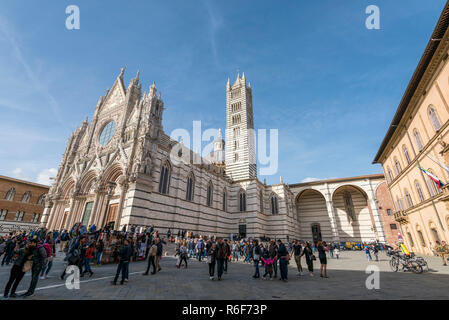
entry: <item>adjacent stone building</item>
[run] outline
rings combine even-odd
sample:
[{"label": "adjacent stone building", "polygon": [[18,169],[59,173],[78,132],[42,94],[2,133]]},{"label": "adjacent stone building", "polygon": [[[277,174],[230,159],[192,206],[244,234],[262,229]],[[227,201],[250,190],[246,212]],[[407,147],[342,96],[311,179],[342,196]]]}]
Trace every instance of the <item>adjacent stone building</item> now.
[{"label": "adjacent stone building", "polygon": [[370,242],[375,241],[385,242],[386,238],[381,215],[378,207],[383,198],[376,199],[376,194],[379,187],[384,181],[384,176],[380,174],[355,177],[317,181],[290,185],[289,189],[293,192],[301,237],[305,239],[321,240],[320,239],[345,242],[360,241]]},{"label": "adjacent stone building", "polygon": [[[449,174],[449,157],[448,153],[449,135],[449,27],[449,3],[446,4],[417,67],[411,79],[385,137],[373,162],[382,164],[387,179],[388,187],[394,202],[394,218],[400,225],[400,231],[407,246],[413,251],[425,254],[432,254],[436,241],[449,240],[449,212],[448,208],[449,192],[448,188]],[[442,188],[429,177],[423,169],[447,185]]]},{"label": "adjacent stone building", "polygon": [[395,219],[393,214],[394,212],[394,206],[387,184],[385,180],[377,186],[376,195],[376,201],[378,209],[382,222],[384,230],[385,235],[386,243],[393,244],[397,243],[399,239],[398,236],[400,232],[399,223]]},{"label": "adjacent stone building", "polygon": [[39,184],[26,181],[3,176],[0,176],[0,235],[7,234],[12,231],[23,230],[29,230],[38,227],[44,210],[44,202],[45,196],[49,190],[49,186]]}]

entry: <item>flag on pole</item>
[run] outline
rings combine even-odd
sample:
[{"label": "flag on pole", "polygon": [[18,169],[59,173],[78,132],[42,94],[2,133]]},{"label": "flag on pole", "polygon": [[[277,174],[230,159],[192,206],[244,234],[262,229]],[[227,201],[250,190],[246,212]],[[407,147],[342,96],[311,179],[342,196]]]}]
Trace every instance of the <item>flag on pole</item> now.
[{"label": "flag on pole", "polygon": [[442,181],[438,179],[435,175],[421,167],[422,166],[418,165],[421,171],[425,173],[430,179],[436,183],[439,189],[443,187],[444,185]]},{"label": "flag on pole", "polygon": [[425,155],[434,162],[438,164],[443,168],[445,169],[448,175],[449,175],[449,166],[446,165],[438,159],[436,159],[432,157],[429,154]]}]

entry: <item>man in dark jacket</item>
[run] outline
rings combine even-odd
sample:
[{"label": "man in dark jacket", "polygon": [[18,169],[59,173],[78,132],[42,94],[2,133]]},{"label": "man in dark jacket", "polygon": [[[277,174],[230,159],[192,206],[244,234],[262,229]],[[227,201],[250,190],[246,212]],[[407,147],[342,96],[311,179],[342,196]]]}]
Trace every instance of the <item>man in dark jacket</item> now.
[{"label": "man in dark jacket", "polygon": [[115,277],[111,284],[116,285],[117,283],[118,278],[121,272],[122,276],[120,284],[123,285],[128,273],[129,263],[132,252],[130,246],[129,247],[129,242],[127,239],[124,241],[124,245],[119,254],[120,259]]},{"label": "man in dark jacket", "polygon": [[226,258],[227,260],[228,254],[227,247],[222,238],[218,240],[217,249],[217,272],[218,280],[221,280],[221,277],[223,273],[224,267],[224,262]]},{"label": "man in dark jacket", "polygon": [[[270,240],[269,253],[269,257],[272,259],[276,257],[277,256],[278,248],[274,240]],[[277,266],[278,260],[276,259],[273,264],[274,276],[274,278],[277,278],[277,270],[278,270]]]},{"label": "man in dark jacket", "polygon": [[[81,262],[80,264],[81,259],[80,254],[81,256],[81,251],[80,249],[81,243],[79,239],[77,238],[72,238],[69,243],[65,259],[64,260],[68,262],[68,263],[67,267],[72,265],[76,265],[79,269],[81,275],[82,269],[81,267],[80,269]],[[60,277],[61,280],[64,280],[66,273],[67,268],[63,270],[63,272]]]},{"label": "man in dark jacket", "polygon": [[278,241],[277,239],[278,247],[278,256],[280,272],[281,276],[280,280],[287,282],[288,270],[288,265],[287,267],[288,262],[288,258],[289,254],[287,249],[280,239]]},{"label": "man in dark jacket", "polygon": [[18,255],[17,259],[15,260],[12,268],[10,273],[10,277],[4,291],[4,298],[8,298],[9,291],[11,290],[9,297],[12,298],[16,298],[17,296],[15,292],[20,282],[25,274],[26,273],[22,271],[25,263],[31,255],[34,248],[37,242],[30,242],[25,248],[21,248],[17,251]]},{"label": "man in dark jacket", "polygon": [[[31,277],[32,277],[30,285],[26,293],[23,294],[22,297],[27,297],[33,295],[38,282],[40,273],[46,262],[47,254],[45,247],[41,244],[39,245],[35,245],[32,251],[33,256],[32,261],[33,259],[32,273]],[[30,243],[37,244],[37,239],[32,239]]]},{"label": "man in dark jacket", "polygon": [[301,263],[302,247],[298,240],[295,240],[295,244],[293,246],[293,251],[299,275],[302,275],[303,270],[302,269]]},{"label": "man in dark jacket", "polygon": [[5,251],[3,259],[1,265],[3,266],[4,264],[9,265],[14,254],[14,250],[16,245],[15,239],[14,237],[10,237],[6,242]]}]

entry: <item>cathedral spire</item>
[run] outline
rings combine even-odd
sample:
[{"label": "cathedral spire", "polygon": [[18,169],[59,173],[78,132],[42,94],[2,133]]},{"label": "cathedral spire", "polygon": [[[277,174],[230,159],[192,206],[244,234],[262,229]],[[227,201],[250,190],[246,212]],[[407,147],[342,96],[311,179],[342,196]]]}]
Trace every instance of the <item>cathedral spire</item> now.
[{"label": "cathedral spire", "polygon": [[124,72],[126,70],[126,66],[122,68],[121,67],[121,71],[119,75],[119,78],[123,80]]},{"label": "cathedral spire", "polygon": [[153,82],[149,89],[149,96],[151,97],[155,97],[156,95],[156,91],[157,91],[154,80]]}]

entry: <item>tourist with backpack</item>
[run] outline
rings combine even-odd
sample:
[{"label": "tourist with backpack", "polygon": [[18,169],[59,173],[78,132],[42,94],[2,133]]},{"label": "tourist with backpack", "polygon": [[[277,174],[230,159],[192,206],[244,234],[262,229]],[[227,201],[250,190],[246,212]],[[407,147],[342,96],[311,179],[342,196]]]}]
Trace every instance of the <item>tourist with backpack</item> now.
[{"label": "tourist with backpack", "polygon": [[203,254],[204,246],[204,242],[202,238],[200,238],[197,244],[198,261],[202,262],[201,261]]},{"label": "tourist with backpack", "polygon": [[37,240],[32,238],[31,242],[36,244],[32,251],[33,259],[32,257],[33,264],[31,270],[32,272],[30,285],[27,291],[21,297],[28,297],[33,295],[39,279],[39,275],[43,267],[44,267],[47,256],[47,251],[43,245],[37,245]]},{"label": "tourist with backpack", "polygon": [[63,281],[68,267],[73,265],[78,267],[81,274],[81,270],[79,266],[80,264],[80,254],[81,254],[79,246],[80,246],[80,243],[78,238],[72,238],[69,243],[67,251],[66,256],[63,260],[67,261],[67,266],[64,270],[60,277]]},{"label": "tourist with backpack", "polygon": [[41,271],[40,278],[41,280],[46,279],[52,267],[53,263],[53,259],[54,255],[53,256],[52,248],[49,242],[46,242],[41,245],[45,248],[45,249],[47,256],[45,263]]},{"label": "tourist with backpack", "polygon": [[61,233],[60,238],[60,250],[58,251],[62,252],[64,249],[69,239],[68,232],[65,230]]},{"label": "tourist with backpack", "polygon": [[15,292],[25,273],[29,271],[32,264],[32,252],[36,243],[34,242],[30,242],[24,248],[20,248],[17,252],[17,257],[11,269],[10,276],[5,288],[4,295],[4,299],[10,298],[14,298],[18,297]]}]

